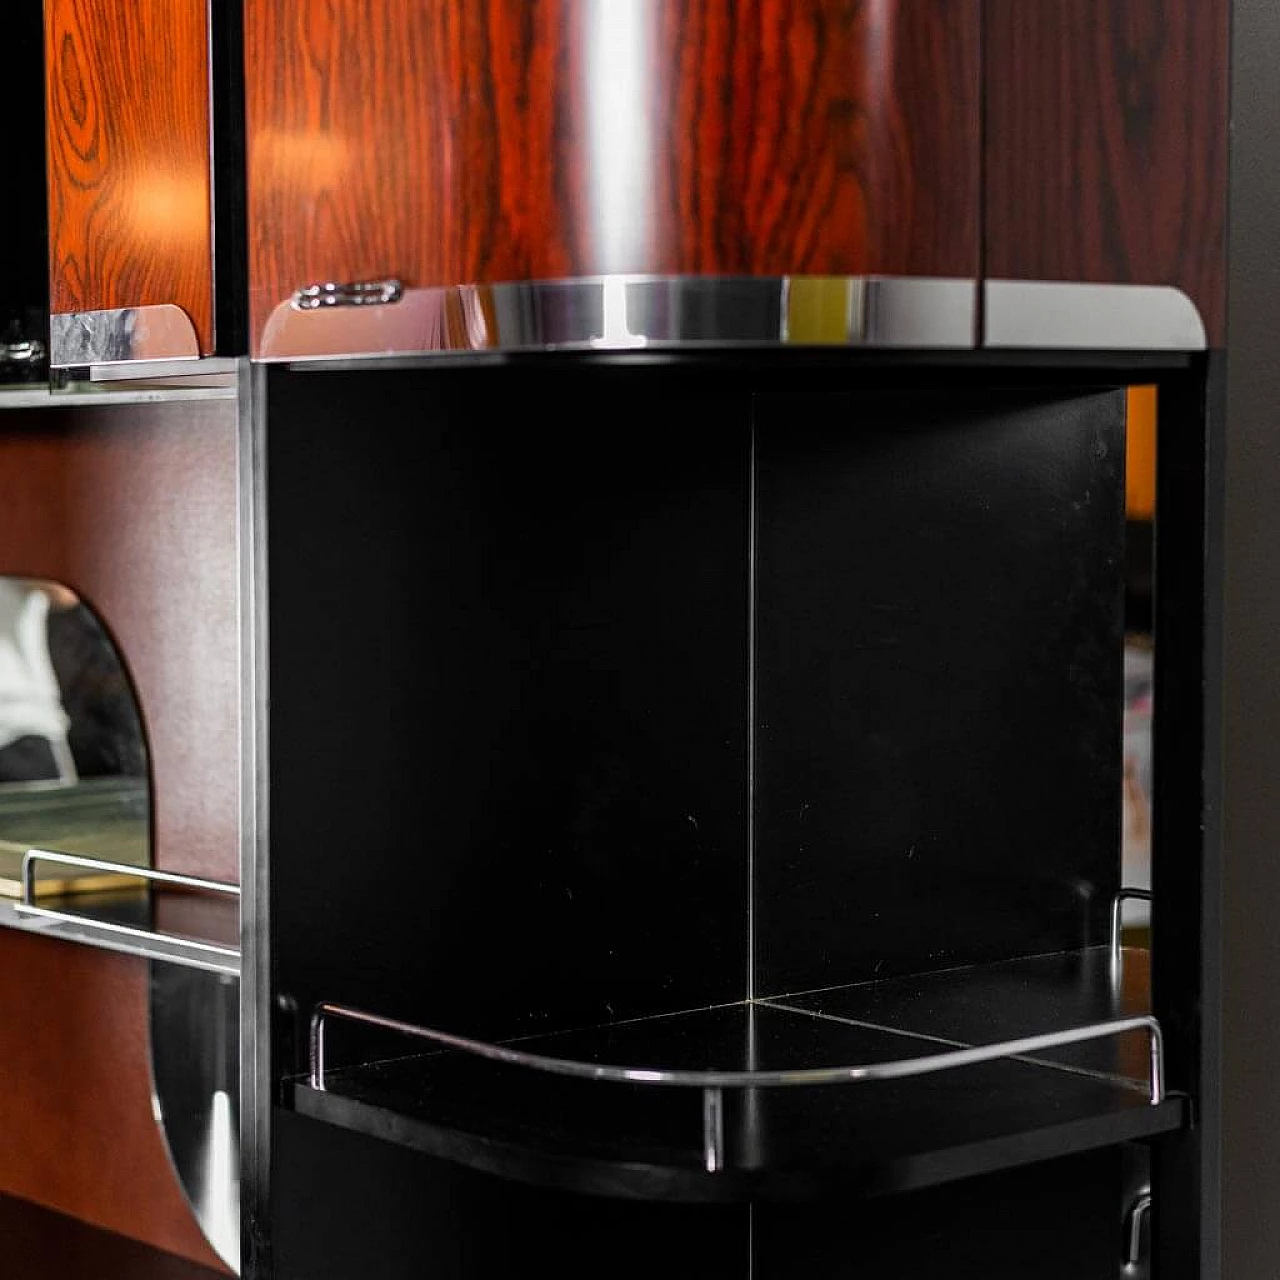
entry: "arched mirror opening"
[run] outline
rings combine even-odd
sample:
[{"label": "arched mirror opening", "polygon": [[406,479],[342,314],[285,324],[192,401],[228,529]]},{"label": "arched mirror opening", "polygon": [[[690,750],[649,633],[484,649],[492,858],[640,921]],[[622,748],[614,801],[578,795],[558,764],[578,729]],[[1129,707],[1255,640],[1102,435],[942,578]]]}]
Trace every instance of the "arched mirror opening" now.
[{"label": "arched mirror opening", "polygon": [[[153,862],[149,757],[141,710],[123,660],[101,620],[71,588],[55,581],[0,575],[0,894],[22,898],[24,857],[32,847],[122,866],[150,867]],[[150,1029],[153,1107],[178,1181],[209,1244],[228,1267],[239,1272],[239,1155],[238,980],[233,976],[157,960],[150,965]],[[33,863],[32,895],[41,904],[113,927],[152,929],[160,912],[197,934],[206,922],[199,913],[209,905],[200,896],[146,884],[128,873],[49,860]]]},{"label": "arched mirror opening", "polygon": [[[137,701],[122,661],[100,620],[70,588],[52,581],[0,576],[0,893],[20,896],[22,859],[28,849],[35,847],[144,867],[152,861],[147,751]],[[50,863],[35,868],[34,894],[40,899],[125,889],[137,894],[138,880],[119,874]]]}]

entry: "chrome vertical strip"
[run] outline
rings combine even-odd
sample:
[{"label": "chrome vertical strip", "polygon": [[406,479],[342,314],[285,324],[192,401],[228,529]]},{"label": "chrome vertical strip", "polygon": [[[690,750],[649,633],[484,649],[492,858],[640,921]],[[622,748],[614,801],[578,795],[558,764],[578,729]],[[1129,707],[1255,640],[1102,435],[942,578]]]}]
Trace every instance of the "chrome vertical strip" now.
[{"label": "chrome vertical strip", "polygon": [[984,347],[1004,349],[1077,349],[1090,350],[1197,351],[1207,349],[1207,334],[1196,306],[1180,289],[1164,286],[1009,280],[989,280],[984,283]]},{"label": "chrome vertical strip", "polygon": [[248,1278],[269,1276],[270,1099],[272,1090],[269,881],[267,846],[267,616],[265,446],[266,418],[266,370],[242,359],[238,408],[239,589],[241,718],[240,722],[241,930],[241,989],[240,993],[242,1206],[241,1210],[242,1274]]}]

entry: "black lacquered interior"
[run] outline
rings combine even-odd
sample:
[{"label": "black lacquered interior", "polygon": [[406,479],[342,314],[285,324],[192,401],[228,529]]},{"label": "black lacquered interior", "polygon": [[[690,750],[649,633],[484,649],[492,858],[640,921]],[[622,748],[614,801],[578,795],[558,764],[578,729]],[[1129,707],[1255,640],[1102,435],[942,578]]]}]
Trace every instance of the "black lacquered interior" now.
[{"label": "black lacquered interior", "polygon": [[1183,1098],[1147,1105],[1145,1036],[906,1080],[727,1095],[726,1169],[706,1172],[700,1091],[584,1083],[437,1053],[356,1027],[331,1025],[324,1090],[304,1081],[306,1018],[321,1000],[563,1057],[661,1069],[836,1066],[888,1061],[1146,1012],[1145,970],[1114,987],[1106,970],[1107,923],[1118,880],[1123,598],[1123,395],[1110,390],[1063,396],[993,389],[753,392],[710,375],[583,368],[569,400],[550,371],[514,364],[487,379],[467,369],[380,371],[378,430],[367,427],[368,375],[271,370],[268,481],[271,606],[272,913],[284,1102],[309,1116],[467,1168],[565,1191],[660,1200],[779,1200],[924,1187],[1169,1131],[1184,1121]]}]

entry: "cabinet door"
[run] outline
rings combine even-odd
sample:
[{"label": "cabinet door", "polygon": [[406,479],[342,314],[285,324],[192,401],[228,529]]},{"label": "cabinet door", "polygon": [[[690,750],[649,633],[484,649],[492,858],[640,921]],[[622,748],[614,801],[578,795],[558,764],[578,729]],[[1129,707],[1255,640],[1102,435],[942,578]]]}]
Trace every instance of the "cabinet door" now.
[{"label": "cabinet door", "polygon": [[54,363],[91,363],[103,357],[211,354],[213,350],[209,25],[206,0],[47,0],[45,11],[51,306],[53,315],[165,306],[180,308],[189,323],[168,312],[167,343],[142,344],[143,328],[131,328],[133,349],[117,331],[114,348],[97,338],[84,346],[81,359],[60,358],[58,322],[54,320]]},{"label": "cabinet door", "polygon": [[1200,310],[1210,345],[1221,346],[1224,336],[1228,0],[987,0],[984,35],[986,274],[994,280],[1076,281],[1175,286],[1185,292]]},{"label": "cabinet door", "polygon": [[246,0],[246,41],[251,325],[255,355],[272,311],[308,283],[397,279],[412,287],[570,278],[621,272],[690,275],[869,274],[973,278],[978,274],[979,0],[613,0],[329,0]]}]

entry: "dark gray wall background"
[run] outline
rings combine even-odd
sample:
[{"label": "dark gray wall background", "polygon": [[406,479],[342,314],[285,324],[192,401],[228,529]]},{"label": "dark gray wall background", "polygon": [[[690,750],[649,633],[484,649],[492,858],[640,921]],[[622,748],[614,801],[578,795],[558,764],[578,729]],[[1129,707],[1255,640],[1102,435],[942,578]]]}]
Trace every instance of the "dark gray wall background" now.
[{"label": "dark gray wall background", "polygon": [[1235,0],[1233,39],[1233,114],[1226,448],[1224,675],[1223,1110],[1223,1276],[1230,1280],[1271,1280],[1280,1274],[1280,667],[1280,320],[1280,9],[1275,0]]}]

